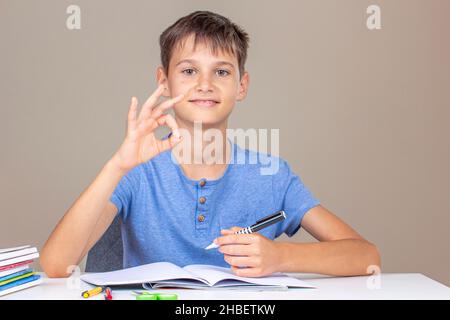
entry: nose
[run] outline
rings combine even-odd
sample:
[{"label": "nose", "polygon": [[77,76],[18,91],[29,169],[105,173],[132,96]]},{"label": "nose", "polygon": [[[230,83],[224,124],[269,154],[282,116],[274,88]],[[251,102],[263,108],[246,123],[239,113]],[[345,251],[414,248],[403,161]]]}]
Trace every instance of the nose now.
[{"label": "nose", "polygon": [[202,92],[212,92],[213,90],[213,85],[211,82],[211,81],[210,77],[206,76],[201,76],[203,77],[200,77],[197,87],[197,91]]}]

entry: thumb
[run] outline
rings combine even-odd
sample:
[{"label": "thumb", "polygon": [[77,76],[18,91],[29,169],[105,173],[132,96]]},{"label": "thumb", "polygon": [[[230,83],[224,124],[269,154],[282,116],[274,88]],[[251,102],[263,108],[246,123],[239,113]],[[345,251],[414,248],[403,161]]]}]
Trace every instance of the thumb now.
[{"label": "thumb", "polygon": [[170,144],[170,148],[173,148],[182,141],[183,137],[184,136],[179,135],[175,135],[171,133],[169,137]]}]

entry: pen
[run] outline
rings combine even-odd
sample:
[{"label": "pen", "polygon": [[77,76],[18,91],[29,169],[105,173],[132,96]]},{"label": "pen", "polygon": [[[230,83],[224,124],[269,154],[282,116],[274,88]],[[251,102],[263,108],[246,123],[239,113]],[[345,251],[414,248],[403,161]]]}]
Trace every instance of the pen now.
[{"label": "pen", "polygon": [[103,291],[103,287],[97,287],[83,292],[82,293],[82,297],[84,298],[88,298],[98,294],[102,292]]},{"label": "pen", "polygon": [[[248,227],[235,232],[235,234],[250,234],[254,232],[256,232],[273,224],[283,220],[286,218],[285,212],[281,210],[275,213],[268,216],[260,220],[259,220],[254,224]],[[205,249],[207,250],[220,247],[219,246],[213,242],[208,246]]]}]

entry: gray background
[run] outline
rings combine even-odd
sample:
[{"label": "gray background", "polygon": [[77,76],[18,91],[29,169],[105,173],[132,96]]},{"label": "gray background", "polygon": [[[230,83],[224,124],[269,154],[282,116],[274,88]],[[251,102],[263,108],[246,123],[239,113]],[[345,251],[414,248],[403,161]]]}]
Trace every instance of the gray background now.
[{"label": "gray background", "polygon": [[[120,144],[124,136],[126,115],[130,97],[135,94],[141,102],[156,88],[155,72],[159,62],[158,38],[161,32],[178,18],[195,10],[210,10],[224,15],[245,28],[251,38],[247,67],[251,81],[248,99],[237,105],[231,119],[231,128],[280,128],[280,152],[324,205],[342,218],[380,248],[384,272],[419,272],[450,285],[450,257],[448,228],[450,220],[450,89],[449,1],[236,1],[10,1],[0,0],[0,147],[0,197],[1,201],[0,248],[30,243],[41,248],[57,222]],[[66,28],[66,7],[71,4],[81,5],[82,30],[71,31]],[[375,3],[381,6],[382,30],[371,31],[366,28],[366,7]],[[293,241],[311,241],[310,237],[303,231],[294,236]]]}]

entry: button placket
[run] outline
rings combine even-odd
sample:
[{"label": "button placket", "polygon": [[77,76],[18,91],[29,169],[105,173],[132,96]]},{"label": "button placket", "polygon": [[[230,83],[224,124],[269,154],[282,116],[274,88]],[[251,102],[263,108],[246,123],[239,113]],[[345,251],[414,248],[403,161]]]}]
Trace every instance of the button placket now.
[{"label": "button placket", "polygon": [[209,226],[209,204],[208,199],[210,192],[209,188],[207,188],[207,182],[204,178],[197,183],[197,200],[196,225],[196,229],[207,229]]}]

